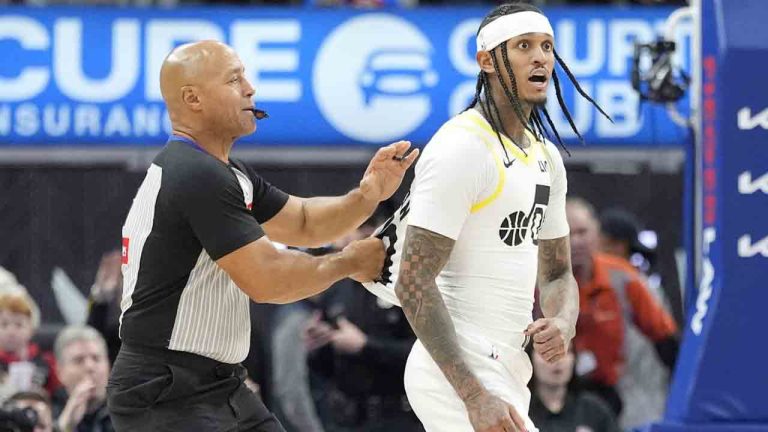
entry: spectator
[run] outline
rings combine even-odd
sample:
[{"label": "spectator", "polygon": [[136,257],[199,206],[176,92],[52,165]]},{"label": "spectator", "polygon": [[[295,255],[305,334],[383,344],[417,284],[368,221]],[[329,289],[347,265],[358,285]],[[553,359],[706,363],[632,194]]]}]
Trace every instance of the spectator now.
[{"label": "spectator", "polygon": [[110,365],[114,362],[121,345],[119,334],[120,301],[122,294],[121,253],[118,249],[104,254],[101,259],[95,280],[90,291],[87,324],[100,332],[106,341]]},{"label": "spectator", "polygon": [[0,367],[3,373],[7,374],[7,383],[14,389],[18,391],[26,391],[37,388],[43,388],[51,395],[60,385],[56,373],[56,363],[52,354],[41,350],[37,344],[30,342],[38,326],[39,318],[36,312],[37,308],[30,296],[24,291],[0,293]]},{"label": "spectator", "polygon": [[570,235],[573,270],[579,286],[580,296],[580,313],[574,342],[577,355],[577,373],[585,378],[587,388],[597,393],[605,399],[617,415],[622,411],[622,400],[616,387],[625,372],[627,335],[636,327],[639,333],[653,342],[662,362],[671,370],[675,361],[678,347],[677,328],[675,322],[651,295],[637,272],[625,259],[598,253],[598,241],[599,225],[592,206],[582,199],[569,199],[566,206]]},{"label": "spectator", "polygon": [[[420,423],[408,404],[402,379],[406,361],[415,338],[406,318],[401,309],[378,299],[352,280],[344,280],[339,282],[327,292],[319,303],[305,330],[305,338],[310,355],[310,365],[313,370],[325,374],[329,385],[323,387],[325,393],[321,403],[325,430],[329,432],[381,432],[396,431],[401,432],[424,431]],[[381,220],[373,218],[359,229],[356,235],[336,244],[333,248],[343,248],[347,242],[370,235]],[[390,209],[387,213],[391,214],[395,209]]]},{"label": "spectator", "polygon": [[55,341],[55,352],[61,381],[64,387],[54,395],[53,405],[59,429],[63,432],[114,432],[106,405],[106,387],[110,368],[107,355],[106,343],[100,333],[91,327],[74,325],[64,328]]},{"label": "spectator", "polygon": [[643,244],[639,239],[640,224],[634,215],[622,209],[616,208],[605,211],[601,214],[600,221],[600,245],[602,250],[606,253],[620,257],[629,260],[633,254],[638,253],[649,259],[654,255],[654,251]]},{"label": "spectator", "polygon": [[533,368],[533,377],[530,383],[531,393],[531,403],[529,415],[534,424],[543,432],[568,432],[579,431],[602,432],[619,432],[614,414],[602,399],[587,392],[580,391],[575,383],[574,369],[576,364],[572,345],[566,356],[554,363],[548,363],[540,355],[529,348],[528,350],[531,355]]},{"label": "spectator", "polygon": [[603,212],[600,217],[600,249],[605,253],[619,257],[631,263],[646,279],[647,286],[656,299],[663,304],[665,308],[669,311],[669,302],[662,287],[661,277],[655,270],[657,256],[655,240],[653,245],[646,245],[640,239],[640,224],[638,220],[631,212],[618,208],[613,208]]},{"label": "spectator", "polygon": [[320,411],[331,416],[325,418],[324,425],[327,432],[381,432],[396,431],[400,432],[423,431],[420,423],[408,404],[402,379],[407,359],[415,337],[401,309],[381,301],[352,280],[339,281],[328,293],[321,312],[313,316],[306,330],[306,338],[309,348],[317,348],[310,356],[310,368],[328,373],[328,386],[324,386],[325,394]]},{"label": "spectator", "polygon": [[308,351],[310,347],[306,347],[302,339],[303,330],[312,315],[311,301],[307,300],[297,303],[279,306],[276,311],[271,336],[272,385],[273,389],[272,395],[274,412],[288,432],[324,432],[323,427],[316,409],[309,382]]},{"label": "spectator", "polygon": [[[654,352],[654,347],[638,330],[636,326],[629,324],[627,328],[625,346],[626,365],[625,372],[618,382],[618,392],[625,403],[620,419],[621,426],[626,429],[637,427],[661,418],[664,411],[669,382],[669,373]],[[636,264],[637,261],[632,259],[637,253],[643,257],[642,262],[652,264],[655,260],[655,251],[642,244],[639,239],[640,223],[634,215],[622,209],[611,209],[602,213],[600,218],[601,234],[601,250]],[[651,274],[655,277],[648,279],[647,287],[656,300],[668,311],[668,303],[660,284],[660,276]],[[651,267],[638,269],[648,271]]]},{"label": "spectator", "polygon": [[48,395],[42,392],[28,391],[13,394],[5,403],[3,407],[7,410],[13,410],[30,408],[36,413],[37,421],[32,432],[53,432],[53,423],[52,416],[51,401]]}]

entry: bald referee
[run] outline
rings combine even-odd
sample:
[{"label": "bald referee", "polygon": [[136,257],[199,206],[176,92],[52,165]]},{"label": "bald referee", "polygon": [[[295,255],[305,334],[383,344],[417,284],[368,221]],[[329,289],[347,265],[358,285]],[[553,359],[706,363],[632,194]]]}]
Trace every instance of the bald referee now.
[{"label": "bald referee", "polygon": [[371,161],[358,188],[341,197],[304,199],[290,196],[269,184],[244,164],[228,156],[235,140],[255,131],[253,101],[254,89],[245,77],[243,65],[232,48],[218,42],[206,41],[180,46],[167,57],[161,69],[161,89],[173,127],[172,137],[150,166],[134,200],[123,229],[123,290],[121,328],[122,347],[114,365],[108,388],[108,404],[116,431],[284,431],[259,398],[244,385],[245,369],[239,364],[248,354],[250,337],[249,302],[288,303],[319,293],[342,277],[370,280],[379,274],[384,260],[384,247],[377,238],[354,242],[339,253],[322,257],[275,249],[271,240],[300,247],[325,244],[355,229],[371,214],[379,202],[393,195],[418,152],[402,157],[411,144],[402,141],[380,149]]}]

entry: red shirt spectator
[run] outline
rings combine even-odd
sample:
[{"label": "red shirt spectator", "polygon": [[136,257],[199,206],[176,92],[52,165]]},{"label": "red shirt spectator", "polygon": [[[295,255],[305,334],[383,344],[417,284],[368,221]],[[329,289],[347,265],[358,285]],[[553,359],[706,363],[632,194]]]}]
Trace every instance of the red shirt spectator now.
[{"label": "red shirt spectator", "polygon": [[660,342],[677,335],[677,326],[672,318],[651,295],[641,277],[629,262],[618,257],[596,253],[593,258],[592,278],[588,280],[578,280],[580,295],[580,311],[575,340],[576,352],[592,352],[597,363],[588,378],[609,386],[615,386],[621,376],[624,360],[624,316],[632,317],[633,321],[644,334],[654,342]]},{"label": "red shirt spectator", "polygon": [[586,388],[602,396],[618,416],[622,412],[623,401],[615,385],[624,374],[626,346],[625,340],[629,326],[634,324],[644,336],[653,342],[661,360],[671,369],[676,358],[679,345],[676,325],[673,319],[652,296],[640,275],[625,259],[600,254],[598,250],[599,225],[593,207],[584,200],[571,198],[567,202],[566,209],[570,231],[571,258],[574,274],[579,286],[580,310],[574,342],[577,353],[577,373],[583,377]]}]

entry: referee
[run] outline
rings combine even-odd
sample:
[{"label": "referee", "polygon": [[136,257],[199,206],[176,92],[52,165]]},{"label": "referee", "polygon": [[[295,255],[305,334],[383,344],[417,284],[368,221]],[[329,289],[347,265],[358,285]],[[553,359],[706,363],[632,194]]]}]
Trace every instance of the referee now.
[{"label": "referee", "polygon": [[244,67],[234,51],[220,42],[204,41],[178,47],[165,59],[160,76],[162,91],[174,132],[149,168],[130,209],[122,233],[122,268],[124,280],[120,337],[124,341],[113,368],[108,388],[108,405],[116,431],[284,431],[256,394],[244,386],[245,370],[239,363],[248,355],[250,338],[249,297],[257,302],[288,303],[314,295],[345,276],[367,281],[379,275],[384,259],[384,244],[373,238],[355,242],[337,254],[319,257],[274,248],[271,240],[294,246],[323,245],[353,230],[371,214],[379,202],[393,195],[418,152],[402,157],[411,144],[402,141],[378,150],[360,182],[360,187],[341,197],[304,199],[287,195],[258,176],[246,165],[228,156],[236,138],[255,132],[253,101],[254,90],[244,75]]}]

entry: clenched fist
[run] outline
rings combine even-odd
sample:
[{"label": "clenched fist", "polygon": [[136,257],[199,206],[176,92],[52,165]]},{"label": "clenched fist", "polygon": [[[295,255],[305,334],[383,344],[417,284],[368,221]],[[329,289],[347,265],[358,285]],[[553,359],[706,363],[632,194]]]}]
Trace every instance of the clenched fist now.
[{"label": "clenched fist", "polygon": [[349,277],[359,282],[366,282],[376,279],[381,273],[384,264],[385,256],[385,248],[383,243],[379,238],[372,237],[361,240],[355,241],[346,246],[342,251],[345,256],[352,260],[354,270]]}]

